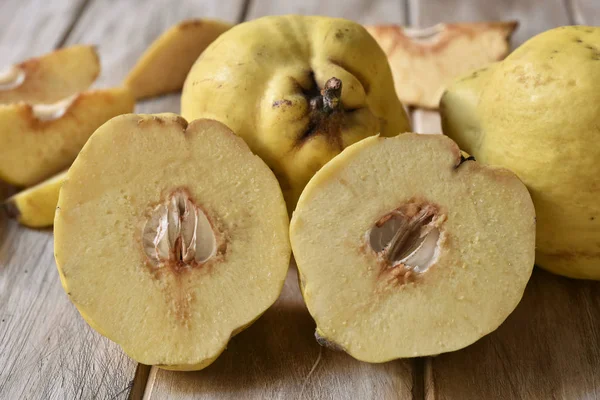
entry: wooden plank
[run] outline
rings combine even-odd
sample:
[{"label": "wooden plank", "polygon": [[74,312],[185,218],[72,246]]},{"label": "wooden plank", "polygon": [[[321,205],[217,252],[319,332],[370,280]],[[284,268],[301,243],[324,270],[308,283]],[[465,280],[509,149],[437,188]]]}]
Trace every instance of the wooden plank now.
[{"label": "wooden plank", "polygon": [[364,24],[387,23],[406,24],[405,7],[405,1],[401,0],[336,0],[330,1],[312,0],[296,1],[260,0],[251,1],[248,13],[248,19],[253,19],[261,16],[270,15],[296,14],[307,15],[324,15],[344,18],[356,20]]},{"label": "wooden plank", "polygon": [[[525,399],[576,398],[597,398],[600,394],[600,378],[597,372],[600,368],[600,282],[575,281],[552,275],[536,268],[519,306],[499,329],[466,349],[427,359],[425,367],[425,397],[431,400],[448,399],[521,398]],[[442,3],[432,0],[412,0],[410,9],[415,25],[426,26],[442,21],[505,19],[518,18],[522,24],[514,42],[521,43],[530,36],[555,26],[569,24],[569,18],[562,2],[510,1],[500,1],[495,3],[455,0]],[[414,114],[416,130],[430,130],[439,124],[439,116],[431,112],[418,111]]]},{"label": "wooden plank", "polygon": [[52,50],[59,45],[65,35],[77,17],[86,0],[56,0],[52,1],[34,0],[1,0],[0,5],[0,68],[16,63],[30,57],[39,55]]},{"label": "wooden plank", "polygon": [[[175,4],[168,0],[141,0],[119,1],[92,0],[66,43],[89,43],[97,45],[102,64],[102,73],[97,82],[98,86],[111,86],[120,85],[126,75],[149,45],[163,32],[173,25],[185,19],[196,18],[218,18],[228,21],[235,22],[241,12],[244,0],[229,0],[207,1],[181,0]],[[175,94],[145,101],[138,105],[136,112],[150,113],[163,112],[180,112],[179,95]]]},{"label": "wooden plank", "polygon": [[[320,347],[314,339],[314,323],[305,307],[299,291],[295,268],[291,268],[280,299],[255,324],[231,340],[227,349],[214,364],[202,371],[186,374],[154,369],[150,377],[146,397],[150,399],[266,399],[402,399],[413,398],[413,390],[418,394],[421,389],[421,382],[415,372],[414,360],[395,361],[382,364],[370,364],[359,362],[344,353],[336,352]],[[247,14],[249,19],[269,14],[287,14],[292,13],[340,16],[364,22],[404,22],[402,1],[375,1],[323,2],[316,0],[297,2],[264,1],[252,1]]]},{"label": "wooden plank", "polygon": [[569,0],[569,4],[572,14],[573,19],[574,19],[573,23],[583,25],[592,25],[596,26],[600,25],[600,2],[597,0]]},{"label": "wooden plank", "polygon": [[[26,230],[2,218],[0,222],[0,344],[0,393],[2,398],[123,398],[142,398],[149,367],[139,366],[122,353],[119,347],[96,333],[83,321],[62,290],[54,264],[51,232]],[[221,1],[221,14],[214,4],[198,4],[192,0],[178,3],[178,7],[170,7],[166,1],[107,2],[97,1],[89,3],[66,43],[89,43],[98,45],[104,69],[98,83],[102,86],[118,85],[142,52],[163,30],[185,18],[207,16],[234,19],[241,6],[241,1]],[[25,50],[40,52],[47,51],[60,44],[73,25],[70,16],[79,16],[79,3],[71,1],[28,1],[23,9],[23,1],[13,0],[1,4],[0,21],[15,13],[21,18],[1,26],[0,43],[3,49],[10,49],[13,53],[0,53],[3,60],[14,55],[19,57],[30,56]],[[179,96],[174,95],[140,106],[143,112],[179,111]],[[21,43],[13,38],[22,38]]]},{"label": "wooden plank", "polygon": [[[24,229],[0,214],[0,397],[8,399],[127,398],[135,371],[136,365],[125,357],[107,341],[94,334],[79,317],[62,290],[54,263],[51,231],[33,231]],[[83,1],[10,0],[0,3],[0,59],[7,64],[50,51],[61,44],[84,5]]]}]

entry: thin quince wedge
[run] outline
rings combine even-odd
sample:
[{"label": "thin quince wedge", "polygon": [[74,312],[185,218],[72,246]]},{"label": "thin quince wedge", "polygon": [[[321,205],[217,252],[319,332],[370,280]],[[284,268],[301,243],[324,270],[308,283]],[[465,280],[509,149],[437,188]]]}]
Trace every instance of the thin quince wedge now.
[{"label": "thin quince wedge", "polygon": [[141,57],[125,79],[124,85],[131,89],[136,99],[153,97],[181,90],[186,77],[194,63],[205,49],[221,34],[231,28],[234,25],[223,21],[205,19],[190,19],[182,22],[172,27],[155,40]]},{"label": "thin quince wedge", "polygon": [[471,70],[484,67],[491,63],[502,59],[508,54],[510,47],[509,41],[512,34],[519,24],[515,21],[508,22],[444,23],[422,29],[416,29],[393,25],[368,26],[367,29],[386,53],[390,64],[398,97],[405,104],[433,109],[437,109],[442,95],[447,85],[456,78]]},{"label": "thin quince wedge", "polygon": [[524,184],[509,170],[486,166],[461,156],[458,146],[444,135],[420,135],[408,133],[393,138],[369,137],[347,148],[316,173],[302,193],[290,224],[290,236],[302,293],[308,308],[317,325],[316,335],[319,342],[345,351],[361,361],[383,362],[397,358],[427,356],[456,350],[469,345],[497,328],[519,303],[533,269],[535,249],[535,213],[531,198]]},{"label": "thin quince wedge", "polygon": [[83,317],[94,329],[120,345],[129,356],[141,363],[176,370],[199,370],[211,364],[225,348],[230,338],[247,327],[275,302],[281,292],[288,268],[291,254],[288,233],[289,221],[283,196],[275,176],[263,161],[251,152],[246,144],[223,124],[213,120],[195,120],[189,124],[182,118],[174,114],[140,115],[129,114],[114,118],[99,128],[88,141],[69,170],[60,193],[54,228],[56,261],[64,289]]},{"label": "thin quince wedge", "polygon": [[52,226],[58,201],[59,192],[66,175],[65,171],[32,187],[18,193],[9,198],[4,202],[3,206],[9,217],[14,218],[21,224],[33,228],[42,228]]},{"label": "thin quince wedge", "polygon": [[7,104],[21,102],[32,104],[43,104],[54,103],[88,89],[100,73],[100,62],[96,50],[93,46],[76,45],[57,50],[39,57],[33,58],[0,71],[0,104]]},{"label": "thin quince wedge", "polygon": [[17,103],[6,105],[0,105],[0,173],[0,179],[16,186],[24,187],[34,185],[51,176],[69,167],[91,134],[101,125],[112,117],[133,111],[135,105],[133,97],[127,88],[113,88],[83,92],[64,99],[56,103],[32,105],[25,103]]}]

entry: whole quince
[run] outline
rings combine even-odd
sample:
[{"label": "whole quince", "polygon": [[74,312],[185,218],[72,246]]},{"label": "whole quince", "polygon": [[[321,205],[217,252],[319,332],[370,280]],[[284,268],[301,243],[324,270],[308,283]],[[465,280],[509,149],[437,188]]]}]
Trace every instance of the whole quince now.
[{"label": "whole quince", "polygon": [[393,136],[411,129],[405,112],[395,92],[392,75],[384,52],[364,28],[355,22],[335,18],[304,16],[271,16],[238,25],[223,34],[204,51],[191,70],[184,85],[181,103],[182,116],[189,120],[208,118],[220,121],[245,140],[251,149],[267,163],[279,179],[290,212],[292,211],[303,188],[316,171],[346,147],[366,137],[374,135]]},{"label": "whole quince", "polygon": [[514,171],[528,187],[536,208],[537,222],[536,264],[552,272],[570,277],[600,280],[600,162],[600,27],[570,26],[553,29],[531,39],[490,70],[456,82],[443,96],[441,108],[444,132],[481,162],[507,167]]}]

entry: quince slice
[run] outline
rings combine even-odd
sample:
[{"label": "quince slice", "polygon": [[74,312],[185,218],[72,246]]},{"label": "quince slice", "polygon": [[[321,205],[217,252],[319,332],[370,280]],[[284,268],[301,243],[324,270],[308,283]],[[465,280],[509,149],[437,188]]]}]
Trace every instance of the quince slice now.
[{"label": "quince slice", "polygon": [[184,21],[172,27],[161,35],[146,51],[141,57],[126,78],[124,84],[131,89],[136,99],[140,99],[162,95],[182,89],[185,79],[193,64],[204,50],[219,36],[234,25],[223,21],[204,19],[193,19]]},{"label": "quince slice", "polygon": [[281,292],[289,264],[290,252],[286,206],[276,178],[264,162],[250,151],[247,145],[224,125],[212,120],[196,120],[189,124],[182,118],[173,114],[145,115],[130,114],[113,118],[93,134],[69,170],[60,193],[55,223],[55,256],[63,287],[86,321],[99,332],[122,346],[125,352],[139,362],[167,369],[198,370],[211,364],[225,348],[230,338],[247,327],[275,302]]},{"label": "quince slice", "polygon": [[18,103],[0,106],[0,179],[17,186],[31,186],[69,167],[91,134],[101,125],[109,119],[120,114],[132,112],[134,107],[134,100],[129,90],[124,87],[102,90],[94,90],[71,96],[56,103],[31,105],[26,103]]},{"label": "quince slice", "polygon": [[471,70],[483,67],[495,61],[503,59],[509,52],[509,39],[518,25],[517,21],[502,22],[440,24],[424,29],[412,29],[394,25],[369,26],[367,29],[386,53],[391,67],[397,93],[399,98],[404,104],[437,109],[442,95],[446,87],[453,79]]},{"label": "quince slice", "polygon": [[0,71],[0,104],[7,104],[19,102],[25,102],[31,104],[43,104],[54,103],[87,89],[95,80],[100,72],[100,63],[98,55],[93,46],[77,45],[58,50],[39,57],[30,59]]},{"label": "quince slice", "polygon": [[52,226],[54,219],[60,189],[66,175],[65,171],[48,179],[11,197],[5,201],[3,206],[9,217],[14,218],[23,225],[34,228],[40,228]]},{"label": "quince slice", "polygon": [[409,133],[392,138],[370,137],[347,148],[315,174],[302,193],[291,221],[290,236],[305,302],[317,325],[317,337],[320,342],[344,350],[357,359],[369,362],[382,362],[398,358],[433,355],[463,348],[496,329],[519,303],[533,268],[535,248],[535,215],[532,201],[524,184],[511,172],[505,169],[487,167],[462,156],[454,141],[442,135],[420,135]]}]

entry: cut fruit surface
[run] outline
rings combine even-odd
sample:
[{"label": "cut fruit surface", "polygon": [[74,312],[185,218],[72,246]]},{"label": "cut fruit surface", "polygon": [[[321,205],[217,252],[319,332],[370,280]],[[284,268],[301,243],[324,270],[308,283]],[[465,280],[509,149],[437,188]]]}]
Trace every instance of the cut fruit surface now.
[{"label": "cut fruit surface", "polygon": [[0,106],[0,179],[17,186],[31,186],[69,167],[89,137],[98,127],[111,118],[118,115],[133,112],[134,100],[129,90],[125,88],[88,91],[68,98],[54,104],[42,105],[31,105],[24,103],[18,103]]},{"label": "cut fruit surface", "polygon": [[306,304],[317,325],[317,336],[320,342],[342,349],[357,359],[370,362],[382,362],[398,358],[432,355],[465,347],[497,328],[519,303],[532,270],[534,261],[535,215],[531,199],[524,185],[508,170],[491,168],[463,158],[454,142],[444,136],[406,134],[393,138],[371,137],[350,146],[321,169],[311,180],[301,196],[291,221],[290,237]]},{"label": "cut fruit surface", "polygon": [[41,104],[54,103],[88,89],[100,73],[100,61],[95,48],[91,46],[77,45],[58,50],[36,58],[32,58],[16,65],[10,66],[0,71],[0,104],[7,104],[19,102],[25,102],[31,104]]},{"label": "cut fruit surface", "polygon": [[230,337],[247,327],[275,302],[282,288],[289,264],[290,252],[286,206],[276,178],[263,161],[252,153],[243,141],[222,124],[211,120],[196,120],[188,125],[184,119],[173,114],[143,115],[130,114],[112,119],[96,131],[71,167],[61,190],[55,224],[55,256],[64,289],[87,322],[98,331],[122,346],[125,352],[139,362],[168,369],[195,370],[205,368],[223,351]]},{"label": "cut fruit surface", "polygon": [[436,109],[446,87],[456,78],[474,69],[484,67],[493,62],[503,59],[510,52],[509,39],[518,24],[513,21],[508,22],[459,23],[451,24],[439,24],[425,29],[411,29],[395,25],[370,26],[366,27],[386,53],[390,64],[398,97],[404,104]]},{"label": "cut fruit surface", "polygon": [[60,190],[66,175],[66,171],[23,191],[16,194],[8,199],[4,203],[4,207],[10,217],[17,219],[19,223],[32,228],[39,228],[51,226],[53,223]]},{"label": "cut fruit surface", "polygon": [[223,21],[200,19],[194,19],[181,22],[163,33],[145,52],[125,79],[124,85],[131,89],[136,99],[152,97],[177,91],[182,89],[185,79],[195,61],[206,48],[210,44],[221,34],[234,25]]}]

